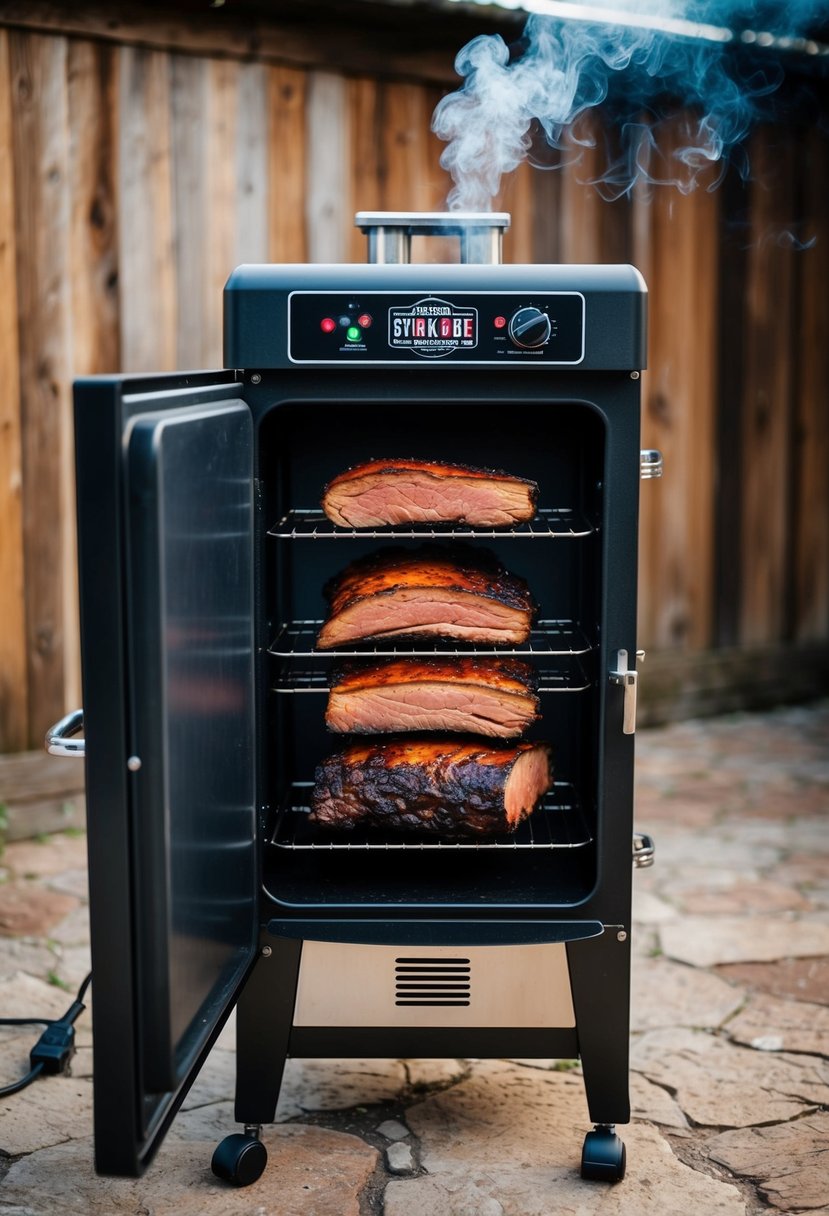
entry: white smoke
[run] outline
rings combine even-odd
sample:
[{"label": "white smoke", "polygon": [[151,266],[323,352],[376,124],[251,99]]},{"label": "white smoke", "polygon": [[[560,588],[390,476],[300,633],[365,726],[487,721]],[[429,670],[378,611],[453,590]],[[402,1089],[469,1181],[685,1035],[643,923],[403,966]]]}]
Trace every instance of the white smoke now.
[{"label": "white smoke", "polygon": [[[606,100],[612,89],[619,145],[599,175],[589,179],[605,197],[616,198],[629,191],[637,180],[673,185],[685,193],[694,188],[701,172],[739,148],[755,116],[758,100],[777,88],[783,77],[776,55],[768,55],[762,71],[755,63],[742,68],[729,45],[731,30],[746,30],[752,19],[760,17],[755,5],[726,0],[601,0],[601,9],[590,0],[572,0],[554,7],[562,11],[583,12],[585,19],[573,20],[534,13],[528,19],[516,54],[498,34],[478,37],[461,50],[454,63],[465,84],[439,102],[432,120],[433,130],[448,143],[440,159],[455,181],[447,202],[452,209],[487,210],[499,189],[501,178],[525,160],[550,168],[579,157],[579,144],[592,143],[594,136],[581,130],[580,117]],[[763,30],[790,38],[801,33],[823,6],[815,0],[780,0],[762,7]],[[665,98],[683,107],[688,121],[684,141],[664,153],[659,140]]]}]

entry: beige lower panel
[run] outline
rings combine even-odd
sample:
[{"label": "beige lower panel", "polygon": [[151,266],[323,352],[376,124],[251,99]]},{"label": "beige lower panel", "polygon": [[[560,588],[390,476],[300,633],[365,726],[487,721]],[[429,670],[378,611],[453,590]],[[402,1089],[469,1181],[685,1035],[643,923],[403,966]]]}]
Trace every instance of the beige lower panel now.
[{"label": "beige lower panel", "polygon": [[[569,1028],[575,1025],[565,945],[557,944],[499,947],[423,947],[345,945],[310,941],[304,942],[294,1018],[295,1026],[504,1027]],[[409,1007],[396,1004],[397,958],[416,959],[469,960],[469,1006]]]}]

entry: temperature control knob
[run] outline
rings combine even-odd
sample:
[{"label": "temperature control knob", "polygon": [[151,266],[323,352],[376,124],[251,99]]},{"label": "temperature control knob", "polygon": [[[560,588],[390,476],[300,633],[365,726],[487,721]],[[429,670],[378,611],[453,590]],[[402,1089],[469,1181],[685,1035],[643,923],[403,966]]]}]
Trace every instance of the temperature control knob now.
[{"label": "temperature control knob", "polygon": [[551,324],[549,316],[541,310],[535,307],[525,307],[520,309],[511,317],[508,327],[509,337],[516,346],[529,349],[542,347],[549,341],[551,333]]}]

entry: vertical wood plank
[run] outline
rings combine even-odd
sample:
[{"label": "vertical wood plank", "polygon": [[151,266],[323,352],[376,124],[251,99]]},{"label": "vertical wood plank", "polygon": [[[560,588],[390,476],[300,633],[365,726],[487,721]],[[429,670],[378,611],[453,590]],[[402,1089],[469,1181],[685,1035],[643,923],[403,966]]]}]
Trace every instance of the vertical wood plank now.
[{"label": "vertical wood plank", "polygon": [[69,347],[70,304],[68,242],[69,227],[67,77],[67,48],[66,39],[14,33],[10,37],[12,75],[17,243],[22,441],[24,549],[25,553],[28,704],[28,736],[30,745],[38,746],[47,727],[65,711],[65,623],[72,618],[65,562],[68,524],[64,523],[69,497],[66,481],[71,465],[71,421]]},{"label": "vertical wood plank", "polygon": [[20,376],[18,349],[18,317],[13,147],[11,96],[12,87],[8,32],[0,29],[0,284],[0,366],[3,370],[3,391],[0,397],[0,622],[0,753],[24,749],[28,742],[27,646],[24,581],[25,572],[22,499],[22,470]]},{"label": "vertical wood plank", "polygon": [[269,126],[268,179],[268,210],[269,256],[272,261],[285,263],[302,262],[308,260],[308,241],[306,209],[307,153],[306,139],[308,78],[304,71],[282,67],[268,69],[267,78]]},{"label": "vertical wood plank", "polygon": [[173,242],[170,113],[170,57],[164,53],[124,46],[120,47],[119,90],[120,129],[118,179],[119,213],[119,262],[121,270],[121,343],[123,371],[146,372],[176,368],[177,352],[175,251]]},{"label": "vertical wood plank", "polygon": [[206,161],[208,90],[208,60],[184,55],[171,55],[169,60],[170,78],[170,168],[172,191],[172,232],[174,236],[176,316],[176,347],[175,366],[181,369],[193,369],[208,366],[206,347],[206,311],[209,307],[206,256],[208,240],[207,212],[212,203],[205,173]]},{"label": "vertical wood plank", "polygon": [[829,215],[826,208],[829,195],[829,149],[825,135],[815,128],[801,138],[798,156],[803,195],[803,234],[806,239],[815,238],[814,246],[794,255],[798,259],[801,285],[800,320],[795,357],[799,367],[795,461],[795,610],[794,633],[797,640],[825,639],[829,633],[829,289]]},{"label": "vertical wood plank", "polygon": [[236,142],[239,87],[239,63],[224,59],[209,60],[208,101],[206,128],[206,159],[202,180],[206,201],[206,226],[207,242],[201,254],[206,262],[206,290],[203,311],[203,367],[218,367],[222,365],[222,349],[223,287],[235,263],[237,208]]},{"label": "vertical wood plank", "polygon": [[[381,152],[381,87],[374,79],[354,78],[347,84],[349,109],[351,189],[355,212],[385,209],[385,181],[386,169]],[[352,227],[349,234],[348,249],[349,261],[364,262],[367,255],[367,238],[358,228]]]},{"label": "vertical wood plank", "polygon": [[790,142],[774,142],[779,133],[762,127],[756,131],[751,146],[753,175],[750,204],[750,247],[748,253],[745,320],[746,332],[742,450],[743,478],[741,643],[748,644],[771,642],[782,638],[785,623],[791,538],[789,481],[793,398],[792,339],[793,307],[792,251],[777,244],[781,218],[793,215],[793,156]]},{"label": "vertical wood plank", "polygon": [[237,191],[236,200],[236,226],[233,261],[234,265],[268,261],[267,184],[268,129],[267,69],[259,62],[239,65],[237,89],[235,162]]},{"label": "vertical wood plank", "polygon": [[531,260],[536,263],[556,263],[561,261],[560,221],[562,176],[561,171],[552,169],[534,169],[532,180],[532,208],[530,218],[533,232]]},{"label": "vertical wood plank", "polygon": [[595,114],[582,116],[579,126],[579,139],[584,141],[584,146],[569,147],[562,153],[563,167],[557,171],[561,176],[559,198],[560,257],[562,262],[571,264],[592,263],[600,260],[601,238],[601,212],[604,205],[596,190],[588,182],[599,173],[599,149],[600,129]]},{"label": "vertical wood plank", "polygon": [[308,255],[311,262],[344,262],[347,257],[354,208],[351,196],[348,163],[349,136],[346,80],[341,76],[326,72],[314,72],[309,75],[307,101],[308,178],[307,185],[306,212],[308,232]]},{"label": "vertical wood plank", "polygon": [[511,216],[511,226],[504,236],[503,257],[505,262],[516,264],[532,263],[535,259],[535,231],[534,214],[535,196],[534,192],[535,178],[539,173],[525,161],[514,173],[510,174],[506,188],[501,191],[497,209],[509,212]]},{"label": "vertical wood plank", "polygon": [[644,374],[642,446],[659,448],[665,456],[665,479],[641,485],[639,597],[639,639],[645,647],[700,649],[711,643],[713,618],[715,426],[717,353],[716,336],[718,197],[701,189],[686,197],[664,186],[637,198],[635,260],[648,282],[650,297],[649,370]]},{"label": "vertical wood plank", "polygon": [[[71,40],[68,45],[68,85],[71,303],[72,329],[72,376],[118,371],[120,365],[117,233],[116,206],[117,52],[106,44]],[[62,526],[63,531],[65,671],[66,699],[73,706],[81,703],[81,683],[73,433],[71,429],[64,454]]]}]

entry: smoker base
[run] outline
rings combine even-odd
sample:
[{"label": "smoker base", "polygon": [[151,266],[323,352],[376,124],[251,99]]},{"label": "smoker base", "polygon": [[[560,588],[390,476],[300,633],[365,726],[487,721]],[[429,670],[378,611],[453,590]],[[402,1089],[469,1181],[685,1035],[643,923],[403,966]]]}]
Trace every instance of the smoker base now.
[{"label": "smoker base", "polygon": [[[430,1019],[441,1018],[438,1007],[426,1008],[426,1025],[309,1025],[308,1012],[318,1007],[319,993],[308,992],[309,974],[304,977],[305,995],[300,1002],[303,948],[313,957],[320,944],[263,935],[263,951],[239,999],[237,1021],[237,1082],[235,1116],[240,1123],[253,1126],[274,1121],[285,1062],[289,1055],[312,1057],[483,1058],[515,1057],[581,1059],[590,1118],[597,1127],[586,1136],[584,1178],[618,1181],[624,1174],[624,1147],[611,1128],[629,1121],[628,1061],[630,944],[628,935],[605,931],[600,936],[559,945],[526,948],[547,958],[550,971],[545,981],[534,981],[532,987],[543,994],[556,990],[569,975],[568,993],[555,997],[560,1010],[571,1009],[574,1025],[539,1025],[469,1024],[435,1025]],[[519,959],[522,948],[493,949],[490,958],[512,951]],[[414,1023],[421,1010],[407,1008],[405,1018]],[[471,958],[487,948],[468,948],[463,956]],[[467,1009],[450,1009],[451,1017],[469,1016]],[[363,959],[366,950],[386,950],[382,947],[354,947]],[[332,994],[338,991],[335,975],[327,976]],[[312,990],[319,981],[319,972],[309,975]],[[296,1024],[298,1012],[307,1024]],[[428,957],[442,957],[432,949]],[[341,993],[347,1007],[348,993]]]}]

